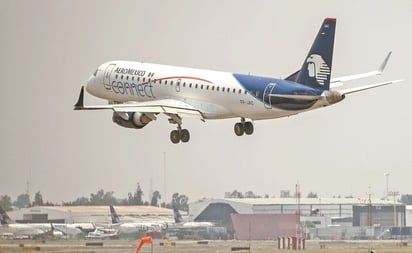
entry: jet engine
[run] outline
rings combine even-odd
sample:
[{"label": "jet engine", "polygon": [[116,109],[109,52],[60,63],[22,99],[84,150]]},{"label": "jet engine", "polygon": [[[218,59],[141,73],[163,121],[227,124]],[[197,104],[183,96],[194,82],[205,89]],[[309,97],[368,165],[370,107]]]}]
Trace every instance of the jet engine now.
[{"label": "jet engine", "polygon": [[113,122],[123,127],[130,128],[140,129],[147,125],[152,119],[143,113],[137,112],[130,112],[122,114],[121,113],[113,112],[113,116],[112,118]]}]

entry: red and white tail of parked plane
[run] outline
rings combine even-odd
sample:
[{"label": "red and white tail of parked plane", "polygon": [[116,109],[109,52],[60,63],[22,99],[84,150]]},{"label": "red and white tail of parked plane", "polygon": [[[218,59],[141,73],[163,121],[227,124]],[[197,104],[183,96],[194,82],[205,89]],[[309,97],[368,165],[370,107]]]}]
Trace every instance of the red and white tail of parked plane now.
[{"label": "red and white tail of parked plane", "polygon": [[284,79],[189,68],[128,61],[111,61],[100,65],[89,79],[86,86],[88,93],[108,101],[108,105],[84,105],[84,88],[82,86],[78,101],[74,106],[74,110],[93,110],[108,109],[113,110],[112,121],[123,127],[139,129],[157,119],[157,115],[162,113],[169,117],[169,122],[177,125],[177,129],[170,132],[170,138],[173,143],[188,142],[191,136],[187,129],[182,128],[183,118],[188,117],[202,120],[215,119],[240,118],[239,122],[234,125],[234,131],[237,136],[250,135],[254,132],[253,120],[273,119],[292,115],[331,105],[341,101],[349,94],[402,81],[398,80],[389,81],[348,89],[340,89],[344,82],[381,74],[385,67],[391,54],[389,53],[378,70],[365,73],[336,78],[331,78],[336,19],[332,18],[325,18],[308,54],[304,59],[301,69]]}]

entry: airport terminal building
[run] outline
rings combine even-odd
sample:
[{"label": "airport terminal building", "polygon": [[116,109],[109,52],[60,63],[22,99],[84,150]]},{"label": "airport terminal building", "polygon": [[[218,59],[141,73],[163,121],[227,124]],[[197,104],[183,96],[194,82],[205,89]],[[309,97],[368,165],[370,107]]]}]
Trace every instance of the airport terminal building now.
[{"label": "airport terminal building", "polygon": [[[189,203],[189,211],[184,221],[205,222],[215,223],[214,227],[187,228],[168,226],[169,231],[164,231],[164,234],[184,235],[181,239],[195,238],[204,239],[236,239],[275,240],[279,237],[290,237],[299,235],[308,239],[367,239],[371,238],[382,239],[396,238],[400,235],[411,237],[412,231],[409,219],[411,219],[412,208],[386,200],[374,199],[368,200],[356,198],[299,198],[284,198],[242,198],[202,199],[195,202]],[[22,209],[9,212],[9,216],[18,222],[35,223],[76,223],[111,224],[111,218],[108,206],[43,206]],[[116,210],[122,222],[163,222],[167,224],[174,224],[173,210],[149,206],[115,206]]]}]

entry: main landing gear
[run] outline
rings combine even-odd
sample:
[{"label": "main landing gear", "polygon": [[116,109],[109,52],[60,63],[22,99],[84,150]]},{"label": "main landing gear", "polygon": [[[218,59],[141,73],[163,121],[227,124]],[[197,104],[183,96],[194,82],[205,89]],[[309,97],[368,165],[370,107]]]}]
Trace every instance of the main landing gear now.
[{"label": "main landing gear", "polygon": [[180,123],[177,128],[177,130],[172,130],[170,134],[170,138],[172,143],[176,144],[180,142],[181,140],[183,143],[187,143],[190,139],[190,132],[186,129],[182,129]]},{"label": "main landing gear", "polygon": [[[190,138],[190,134],[189,130],[185,129],[182,129],[182,122],[180,117],[176,115],[168,115],[172,117],[168,121],[173,124],[177,124],[177,129],[170,132],[170,139],[173,144],[177,144],[180,142],[185,143],[189,142]],[[245,135],[243,134],[249,135],[253,134],[254,130],[254,126],[252,122],[250,121],[245,121],[245,118],[241,118],[241,121],[235,124],[234,127],[235,135],[240,136]]]},{"label": "main landing gear", "polygon": [[239,122],[234,125],[234,129],[235,133],[237,136],[242,136],[245,132],[247,136],[253,134],[254,130],[254,128],[253,123],[249,121],[245,121],[245,118],[241,118],[241,122]]},{"label": "main landing gear", "polygon": [[169,123],[176,124],[177,124],[177,130],[172,130],[170,134],[170,139],[172,143],[176,144],[180,142],[187,143],[190,139],[190,132],[186,129],[182,129],[181,124],[182,126],[182,121],[180,117],[179,116],[174,114],[172,114],[168,115],[172,118],[169,119]]}]

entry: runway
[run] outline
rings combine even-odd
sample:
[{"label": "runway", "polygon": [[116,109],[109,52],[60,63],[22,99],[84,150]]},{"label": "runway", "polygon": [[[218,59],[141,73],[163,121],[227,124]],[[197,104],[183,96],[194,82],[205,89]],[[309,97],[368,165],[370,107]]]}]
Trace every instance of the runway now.
[{"label": "runway", "polygon": [[[67,253],[82,252],[111,253],[115,252],[122,253],[134,253],[138,240],[110,240],[100,241],[78,240],[53,240],[47,241],[21,240],[0,240],[0,253],[27,252],[27,251],[38,252],[63,252]],[[153,245],[144,245],[139,252],[183,252],[187,253],[196,252],[214,253],[221,252],[248,252],[247,250],[231,251],[235,248],[244,247],[250,247],[250,252],[258,252],[262,253],[271,252],[296,252],[296,250],[284,249],[278,250],[276,241],[243,241],[233,240],[223,241],[219,240],[213,241],[181,241],[169,242],[162,240],[154,240]],[[300,252],[323,252],[327,253],[336,252],[355,253],[360,252],[364,253],[369,252],[372,248],[376,252],[404,253],[412,251],[412,247],[408,243],[402,247],[398,241],[322,241],[312,240],[306,242],[306,249]],[[101,242],[102,246],[85,246],[91,242]]]}]

